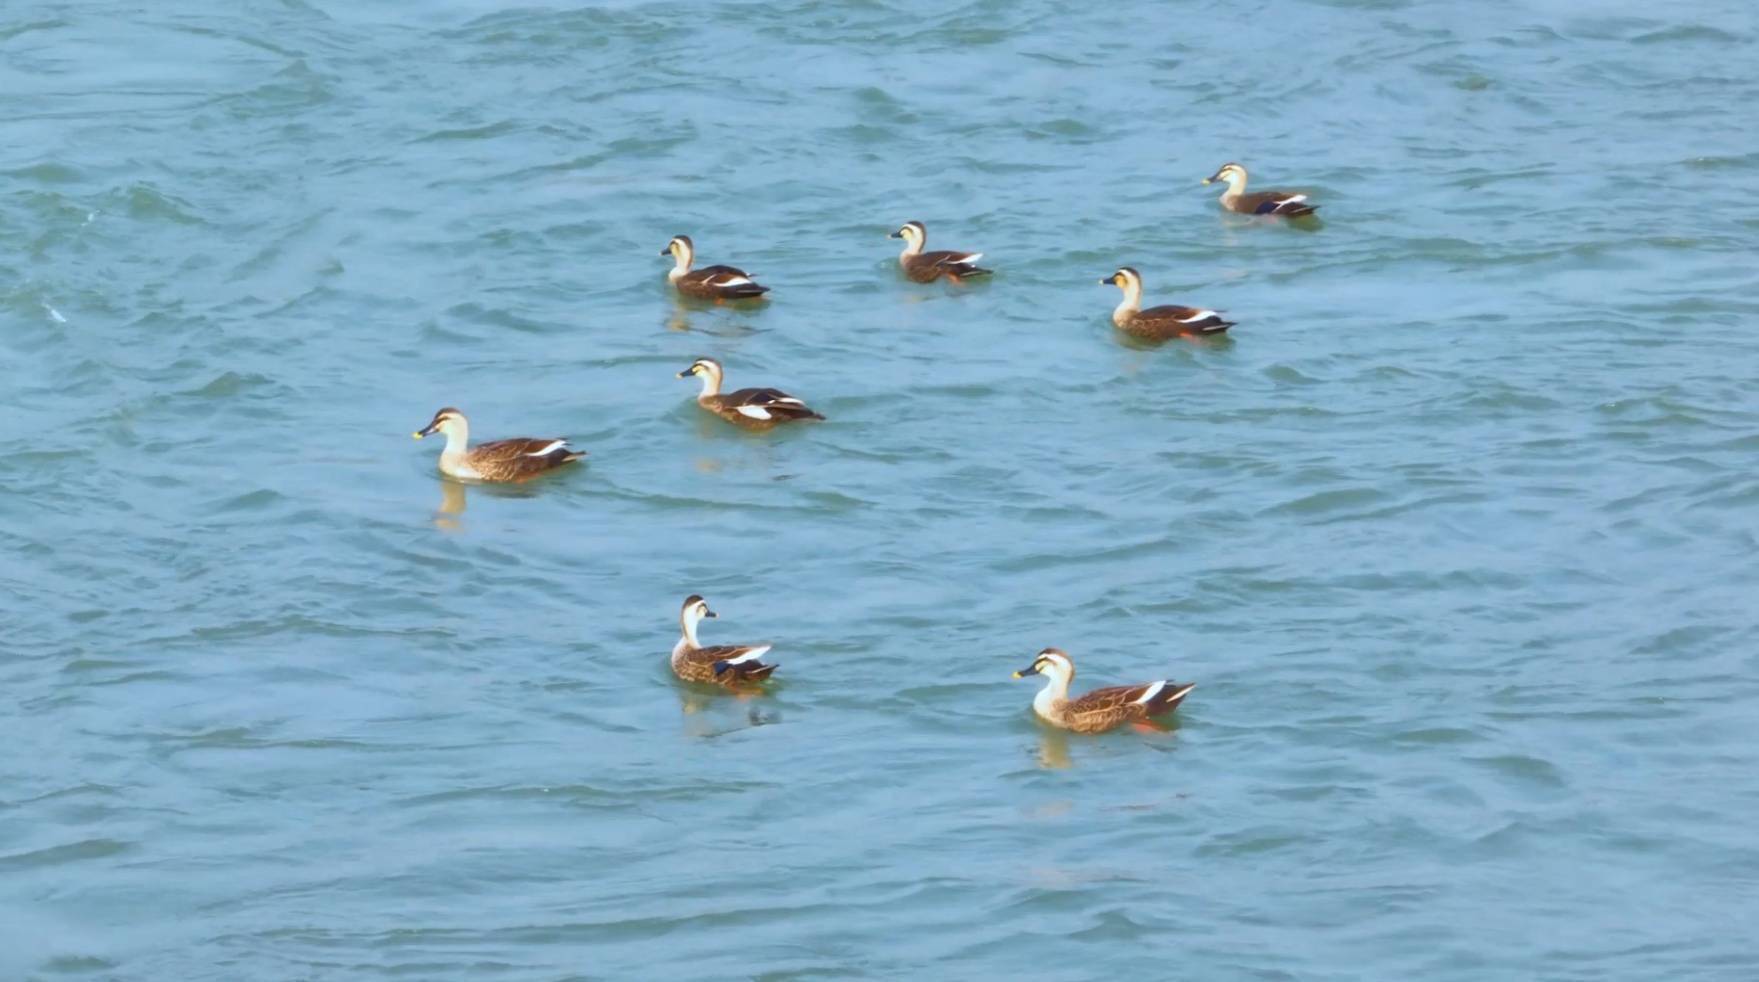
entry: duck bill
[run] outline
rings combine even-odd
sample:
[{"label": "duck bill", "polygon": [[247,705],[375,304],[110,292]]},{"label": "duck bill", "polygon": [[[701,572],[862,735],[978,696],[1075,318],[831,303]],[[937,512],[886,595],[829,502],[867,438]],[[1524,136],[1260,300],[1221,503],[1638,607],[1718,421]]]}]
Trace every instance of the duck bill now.
[{"label": "duck bill", "polygon": [[1116,274],[1111,275],[1098,281],[1101,285],[1116,285],[1118,281]]},{"label": "duck bill", "polygon": [[1019,679],[1034,675],[1040,674],[1039,669],[1034,665],[1013,673],[1013,678]]},{"label": "duck bill", "polygon": [[695,369],[686,369],[677,373],[676,377],[680,379],[689,378],[695,374]]},{"label": "duck bill", "polygon": [[712,610],[705,608],[703,615],[704,618],[713,619],[718,619],[718,614]]},{"label": "duck bill", "polygon": [[887,237],[894,239],[902,238],[902,234],[899,232],[892,232],[894,233],[889,233]]},{"label": "duck bill", "polygon": [[659,251],[658,256],[667,257],[672,255],[672,248],[669,246]]},{"label": "duck bill", "polygon": [[412,438],[418,440],[423,438],[436,432],[437,424],[431,423],[422,429],[412,433]]}]

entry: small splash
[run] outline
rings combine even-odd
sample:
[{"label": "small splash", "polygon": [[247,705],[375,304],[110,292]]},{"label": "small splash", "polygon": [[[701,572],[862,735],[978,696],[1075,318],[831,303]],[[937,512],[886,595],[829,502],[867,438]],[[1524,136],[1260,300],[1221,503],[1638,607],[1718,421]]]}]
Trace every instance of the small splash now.
[{"label": "small splash", "polygon": [[53,322],[63,324],[67,323],[67,319],[55,308],[45,301],[40,301],[41,305]]}]

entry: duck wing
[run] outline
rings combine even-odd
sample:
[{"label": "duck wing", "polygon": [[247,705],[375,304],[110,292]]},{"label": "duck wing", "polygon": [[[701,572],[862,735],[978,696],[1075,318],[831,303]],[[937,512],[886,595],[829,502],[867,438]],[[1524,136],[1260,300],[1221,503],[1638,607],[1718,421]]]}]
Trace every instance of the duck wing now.
[{"label": "duck wing", "polygon": [[1194,688],[1194,684],[1180,684],[1167,679],[1142,684],[1110,687],[1094,690],[1068,703],[1065,712],[1071,719],[1090,725],[1110,725],[1127,720],[1142,719],[1171,710]]},{"label": "duck wing", "polygon": [[1275,214],[1296,217],[1313,214],[1317,206],[1306,204],[1307,194],[1277,191],[1263,191],[1242,196],[1239,205],[1240,210],[1257,215]]},{"label": "duck wing", "polygon": [[921,261],[930,264],[956,276],[982,275],[993,271],[976,266],[976,261],[982,257],[983,253],[969,253],[947,250],[940,250],[921,254]]},{"label": "duck wing", "polygon": [[1224,319],[1219,312],[1212,309],[1172,305],[1165,305],[1141,310],[1132,320],[1132,325],[1139,324],[1166,335],[1187,334],[1191,335],[1216,334],[1224,332],[1236,323]]},{"label": "duck wing", "polygon": [[761,656],[771,650],[772,644],[754,646],[724,645],[701,647],[685,652],[680,659],[687,664],[707,668],[717,682],[748,681],[758,681],[766,678],[779,666],[760,662]]},{"label": "duck wing", "polygon": [[822,415],[809,408],[803,401],[774,388],[747,388],[724,394],[721,398],[722,405],[752,419],[764,420],[825,419]]},{"label": "duck wing", "polygon": [[767,292],[769,288],[757,284],[749,274],[737,268],[725,265],[712,265],[688,272],[683,279],[700,287],[732,294],[755,296]]},{"label": "duck wing", "polygon": [[518,437],[486,443],[472,449],[469,454],[469,462],[479,472],[494,479],[505,480],[531,476],[586,456],[585,451],[574,451],[567,448],[567,438],[534,438]]}]

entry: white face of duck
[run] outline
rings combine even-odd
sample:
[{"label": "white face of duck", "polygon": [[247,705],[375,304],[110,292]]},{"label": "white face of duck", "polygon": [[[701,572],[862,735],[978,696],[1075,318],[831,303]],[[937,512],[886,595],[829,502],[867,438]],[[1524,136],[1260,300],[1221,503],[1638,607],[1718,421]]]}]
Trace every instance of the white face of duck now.
[{"label": "white face of duck", "polygon": [[1202,183],[1206,185],[1219,181],[1224,182],[1228,185],[1227,195],[1237,195],[1243,191],[1247,181],[1247,174],[1244,168],[1236,163],[1226,163],[1213,175]]},{"label": "white face of duck", "polygon": [[693,243],[688,236],[679,235],[672,238],[665,249],[661,251],[660,255],[671,255],[675,261],[675,266],[668,274],[669,280],[675,280],[689,271],[694,257]]},{"label": "white face of duck", "polygon": [[723,374],[722,366],[712,359],[699,358],[690,367],[678,373],[679,378],[696,376],[702,379],[702,387],[698,398],[719,394]]},{"label": "white face of duck", "polygon": [[926,241],[926,229],[920,222],[912,221],[906,223],[888,237],[901,238],[906,242],[902,255],[914,255],[922,251]]},{"label": "white face of duck", "polygon": [[1043,675],[1046,679],[1046,684],[1041,693],[1041,697],[1047,696],[1058,698],[1065,696],[1075,673],[1072,661],[1065,651],[1054,648],[1046,648],[1036,656],[1031,666],[1015,673],[1015,678],[1023,678],[1030,675]]},{"label": "white face of duck", "polygon": [[699,647],[696,630],[701,620],[705,618],[714,618],[718,616],[708,606],[700,595],[692,595],[686,599],[681,609],[681,625],[684,639],[690,647]]},{"label": "white face of duck", "polygon": [[420,439],[435,433],[443,433],[447,439],[447,445],[444,454],[462,453],[467,445],[468,437],[468,422],[462,413],[455,408],[447,407],[438,411],[428,425],[412,434],[413,438]]},{"label": "white face of duck", "polygon": [[1138,272],[1131,267],[1122,267],[1109,277],[1102,279],[1100,283],[1118,286],[1124,292],[1124,298],[1117,309],[1119,313],[1138,310],[1140,306],[1142,291],[1142,281]]}]

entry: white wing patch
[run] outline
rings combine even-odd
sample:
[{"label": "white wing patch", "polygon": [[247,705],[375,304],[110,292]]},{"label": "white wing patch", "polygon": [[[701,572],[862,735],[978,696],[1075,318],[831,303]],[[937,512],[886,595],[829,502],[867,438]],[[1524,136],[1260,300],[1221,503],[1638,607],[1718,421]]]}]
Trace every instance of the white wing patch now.
[{"label": "white wing patch", "polygon": [[540,449],[527,452],[524,456],[543,457],[565,446],[568,441],[565,439],[557,439]]},{"label": "white wing patch", "polygon": [[983,256],[983,253],[971,253],[949,257],[944,264],[961,265],[970,264],[974,263]]},{"label": "white wing patch", "polygon": [[749,277],[730,274],[720,274],[711,281],[713,285],[722,286],[731,286],[747,284],[754,282]]},{"label": "white wing patch", "polygon": [[774,645],[763,645],[750,649],[737,657],[726,660],[728,664],[735,665],[756,661],[771,649]]},{"label": "white wing patch", "polygon": [[1185,318],[1181,318],[1179,322],[1186,323],[1190,323],[1206,319],[1212,317],[1218,317],[1219,315],[1217,311],[1206,309],[1199,309],[1190,316]]},{"label": "white wing patch", "polygon": [[1154,683],[1147,688],[1143,695],[1134,700],[1136,703],[1145,704],[1149,702],[1166,687],[1167,682],[1163,680]]},{"label": "white wing patch", "polygon": [[761,406],[751,405],[744,405],[736,407],[736,411],[743,415],[756,419],[765,420],[770,419],[771,415],[768,410]]},{"label": "white wing patch", "polygon": [[1284,198],[1279,203],[1279,207],[1283,205],[1295,204],[1303,202],[1307,199],[1307,195],[1303,194],[1295,194]]}]

